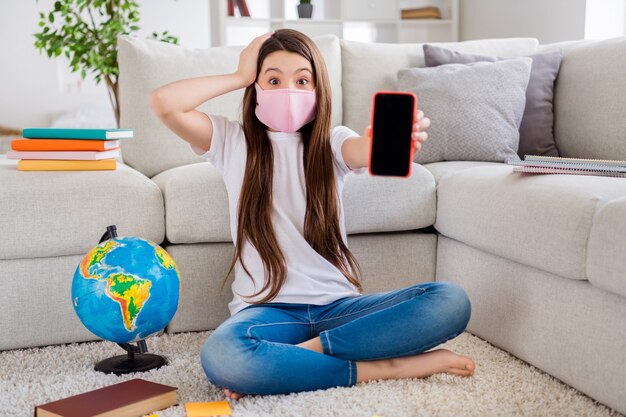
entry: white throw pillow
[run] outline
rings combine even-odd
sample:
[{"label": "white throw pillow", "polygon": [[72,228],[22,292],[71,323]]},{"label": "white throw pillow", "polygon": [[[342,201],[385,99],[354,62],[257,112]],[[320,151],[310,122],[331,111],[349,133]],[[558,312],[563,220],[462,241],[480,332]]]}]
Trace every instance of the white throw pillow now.
[{"label": "white throw pillow", "polygon": [[412,68],[399,70],[397,89],[401,91],[413,91],[418,97],[418,106],[433,123],[428,131],[429,139],[423,143],[420,152],[416,153],[414,161],[422,164],[443,161],[466,160],[503,162],[508,158],[519,159],[517,152],[519,142],[519,128],[524,110],[526,89],[529,81],[532,59],[525,57],[494,62],[480,62],[469,64],[450,64],[427,68]]}]

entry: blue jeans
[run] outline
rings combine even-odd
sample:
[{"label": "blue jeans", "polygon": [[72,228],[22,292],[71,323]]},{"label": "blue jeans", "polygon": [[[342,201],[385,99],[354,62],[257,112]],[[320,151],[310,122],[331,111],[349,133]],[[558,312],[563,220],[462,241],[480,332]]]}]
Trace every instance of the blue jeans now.
[{"label": "blue jeans", "polygon": [[[428,350],[461,334],[467,326],[471,312],[471,304],[464,290],[454,283],[439,281],[423,283],[392,291],[339,299],[327,305],[272,303],[248,306],[225,321],[206,339],[201,351],[201,362],[209,381],[216,386],[244,394],[281,394],[355,385],[357,381],[356,361],[381,359],[412,355]],[[293,345],[320,336],[324,354]]]}]

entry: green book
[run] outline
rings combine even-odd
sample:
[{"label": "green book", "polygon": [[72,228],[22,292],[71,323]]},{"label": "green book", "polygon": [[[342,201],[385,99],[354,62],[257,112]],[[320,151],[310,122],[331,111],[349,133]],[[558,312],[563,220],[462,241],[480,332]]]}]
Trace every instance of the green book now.
[{"label": "green book", "polygon": [[103,140],[109,140],[128,139],[133,138],[133,129],[88,129],[66,128],[24,128],[21,135],[25,138],[40,139],[80,139]]}]

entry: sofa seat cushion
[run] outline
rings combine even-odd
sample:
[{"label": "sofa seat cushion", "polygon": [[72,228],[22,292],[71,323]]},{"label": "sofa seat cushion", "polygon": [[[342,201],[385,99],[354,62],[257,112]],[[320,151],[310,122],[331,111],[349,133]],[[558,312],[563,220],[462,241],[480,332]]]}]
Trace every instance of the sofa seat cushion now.
[{"label": "sofa seat cushion", "polygon": [[538,175],[515,173],[512,166],[501,164],[466,169],[441,177],[438,187],[438,211],[435,226],[440,233],[469,245],[514,261],[568,278],[584,280],[588,278],[586,270],[587,258],[587,243],[589,239],[594,217],[599,207],[610,201],[626,196],[626,181],[620,178],[574,175]]},{"label": "sofa seat cushion", "polygon": [[350,174],[346,175],[343,193],[343,201],[345,213],[346,230],[348,234],[383,232],[389,232],[419,229],[434,225],[436,216],[436,183],[431,173],[421,165],[412,162],[412,170],[410,178],[400,178],[371,176],[368,172],[360,175]]},{"label": "sofa seat cushion", "polygon": [[[428,170],[414,162],[410,178],[374,177],[367,173],[359,174],[350,173],[346,175],[343,192],[344,213],[347,234],[412,230],[428,227],[434,224],[436,212],[436,192],[434,179]],[[223,179],[218,170],[210,162],[172,168],[157,175],[151,179],[161,188],[165,202],[167,240],[173,243],[232,242],[230,227],[229,199]]]},{"label": "sofa seat cushion", "polygon": [[595,286],[626,297],[626,197],[611,201],[600,207],[594,218],[588,245],[587,266],[588,280]]},{"label": "sofa seat cushion", "polygon": [[172,243],[231,242],[229,207],[228,195],[224,181],[219,171],[209,162],[186,165],[166,170],[155,176],[151,179],[159,186],[164,197],[165,211],[166,239]]},{"label": "sofa seat cushion", "polygon": [[0,155],[0,228],[3,237],[0,241],[0,259],[30,258],[85,254],[97,244],[109,225],[117,225],[118,236],[138,236],[161,244],[165,236],[164,207],[160,190],[152,181],[137,171],[118,161],[116,170],[106,171],[17,171],[17,161]]}]

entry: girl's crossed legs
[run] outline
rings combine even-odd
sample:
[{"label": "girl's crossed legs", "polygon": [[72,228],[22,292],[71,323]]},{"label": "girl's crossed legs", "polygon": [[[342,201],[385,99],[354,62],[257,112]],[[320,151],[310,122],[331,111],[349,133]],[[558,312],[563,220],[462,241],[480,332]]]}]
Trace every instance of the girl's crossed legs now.
[{"label": "girl's crossed legs", "polygon": [[276,394],[316,390],[339,386],[350,386],[362,381],[374,379],[425,377],[441,371],[468,376],[474,372],[473,360],[442,349],[419,354],[457,336],[464,331],[471,315],[471,305],[466,293],[458,285],[447,282],[428,282],[393,291],[341,299],[324,306],[304,304],[270,303],[247,307],[225,321],[207,339],[201,351],[202,365],[210,382],[225,389],[235,399],[244,394]]}]

